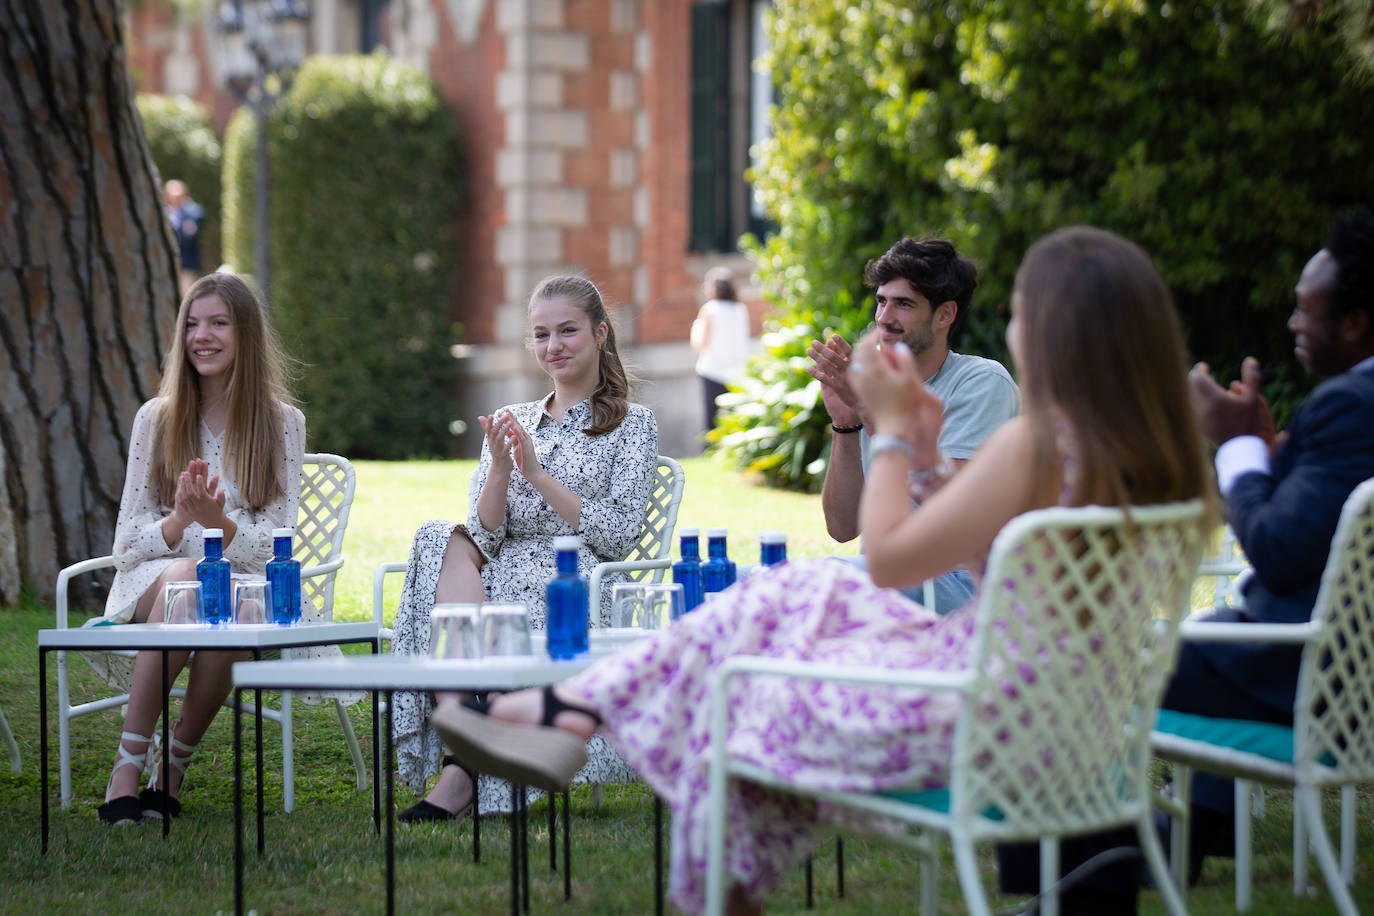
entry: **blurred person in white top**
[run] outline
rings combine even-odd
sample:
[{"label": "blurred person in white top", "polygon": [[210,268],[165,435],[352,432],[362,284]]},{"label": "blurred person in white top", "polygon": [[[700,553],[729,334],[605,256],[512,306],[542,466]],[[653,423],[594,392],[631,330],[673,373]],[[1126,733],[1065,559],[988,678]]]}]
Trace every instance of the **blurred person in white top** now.
[{"label": "blurred person in white top", "polygon": [[730,268],[716,266],[706,273],[703,283],[703,296],[707,297],[691,327],[690,336],[691,347],[699,354],[695,369],[702,382],[704,429],[708,432],[713,428],[717,409],[716,398],[727,392],[727,384],[735,380],[743,368],[749,352],[750,327],[747,307],[736,299],[736,291]]}]

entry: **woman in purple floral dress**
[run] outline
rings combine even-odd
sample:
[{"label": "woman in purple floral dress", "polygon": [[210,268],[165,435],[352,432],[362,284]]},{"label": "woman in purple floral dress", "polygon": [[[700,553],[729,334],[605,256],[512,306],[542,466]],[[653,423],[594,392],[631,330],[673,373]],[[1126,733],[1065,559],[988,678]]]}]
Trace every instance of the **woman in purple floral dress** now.
[{"label": "woman in purple floral dress", "polygon": [[[942,406],[920,379],[909,351],[871,332],[855,348],[848,375],[877,428],[860,510],[869,575],[828,560],[794,562],[751,577],[658,633],[549,690],[517,692],[495,699],[486,716],[446,703],[433,721],[457,755],[484,770],[532,784],[564,784],[580,763],[585,737],[600,729],[672,809],[671,896],[688,913],[704,909],[709,690],[714,673],[727,658],[742,654],[897,669],[957,670],[966,667],[973,624],[971,606],[941,619],[895,591],[964,563],[977,564],[1001,528],[1016,515],[1049,505],[1142,504],[1207,497],[1211,487],[1202,443],[1189,402],[1182,336],[1170,294],[1147,255],[1134,244],[1101,230],[1079,227],[1058,231],[1031,246],[1018,273],[1007,336],[1024,396],[1024,414],[1002,426],[956,475],[936,449]],[[945,785],[959,699],[920,691],[747,678],[731,690],[730,754],[812,788],[871,790]],[[732,786],[726,837],[732,912],[757,912],[768,890],[814,850],[826,812],[813,803],[747,784]]]}]

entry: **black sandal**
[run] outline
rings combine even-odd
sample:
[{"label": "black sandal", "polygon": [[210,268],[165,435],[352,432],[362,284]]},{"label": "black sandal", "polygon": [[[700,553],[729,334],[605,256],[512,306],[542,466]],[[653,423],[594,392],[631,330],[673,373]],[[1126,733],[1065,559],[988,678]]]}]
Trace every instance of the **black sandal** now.
[{"label": "black sandal", "polygon": [[[471,798],[468,803],[456,812],[451,812],[426,800],[422,800],[414,805],[398,813],[396,817],[397,821],[409,823],[432,822],[458,819],[464,815],[472,808],[473,802]],[[442,766],[457,766],[462,768],[456,757],[450,754],[442,757]],[[473,783],[473,799],[475,799],[476,781],[473,774],[465,769]]]},{"label": "black sandal", "polygon": [[547,727],[555,727],[554,720],[558,715],[564,712],[570,712],[583,715],[591,719],[598,728],[602,725],[602,718],[592,710],[577,704],[568,703],[560,699],[554,692],[553,685],[545,685],[543,689],[543,712],[540,724]]}]

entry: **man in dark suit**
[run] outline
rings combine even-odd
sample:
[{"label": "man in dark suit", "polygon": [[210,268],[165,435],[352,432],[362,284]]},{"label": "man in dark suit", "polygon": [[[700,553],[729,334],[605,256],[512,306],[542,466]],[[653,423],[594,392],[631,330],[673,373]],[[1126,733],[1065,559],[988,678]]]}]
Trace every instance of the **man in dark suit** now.
[{"label": "man in dark suit", "polygon": [[[1342,506],[1356,485],[1374,475],[1374,217],[1361,213],[1337,222],[1324,248],[1309,260],[1296,286],[1297,304],[1287,323],[1295,338],[1295,356],[1309,373],[1324,380],[1299,409],[1285,432],[1277,434],[1259,390],[1260,369],[1253,357],[1243,361],[1241,380],[1224,389],[1212,379],[1208,366],[1199,362],[1190,375],[1203,431],[1217,444],[1217,477],[1233,530],[1255,573],[1244,587],[1242,608],[1219,610],[1211,619],[1264,623],[1294,623],[1309,620]],[[1164,701],[1165,708],[1217,717],[1250,719],[1292,725],[1300,648],[1270,644],[1185,643]],[[1205,855],[1231,855],[1233,850],[1234,798],[1231,780],[1199,773],[1194,781],[1190,873],[1195,877]]]}]

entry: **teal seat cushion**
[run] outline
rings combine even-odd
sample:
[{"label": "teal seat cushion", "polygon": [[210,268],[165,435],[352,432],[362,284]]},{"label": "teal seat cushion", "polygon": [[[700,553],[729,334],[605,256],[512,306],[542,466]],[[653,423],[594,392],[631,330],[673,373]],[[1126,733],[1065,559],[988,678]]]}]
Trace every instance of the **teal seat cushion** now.
[{"label": "teal seat cushion", "polygon": [[1294,753],[1294,733],[1292,727],[1250,720],[1216,718],[1161,709],[1155,730],[1186,739],[1195,740],[1291,764]]},{"label": "teal seat cushion", "polygon": [[[950,790],[946,787],[927,790],[904,790],[884,791],[877,794],[890,799],[920,807],[943,814],[948,814],[950,809]],[[991,820],[1000,821],[1004,816],[1001,811],[994,807],[984,812],[984,816]]]}]

